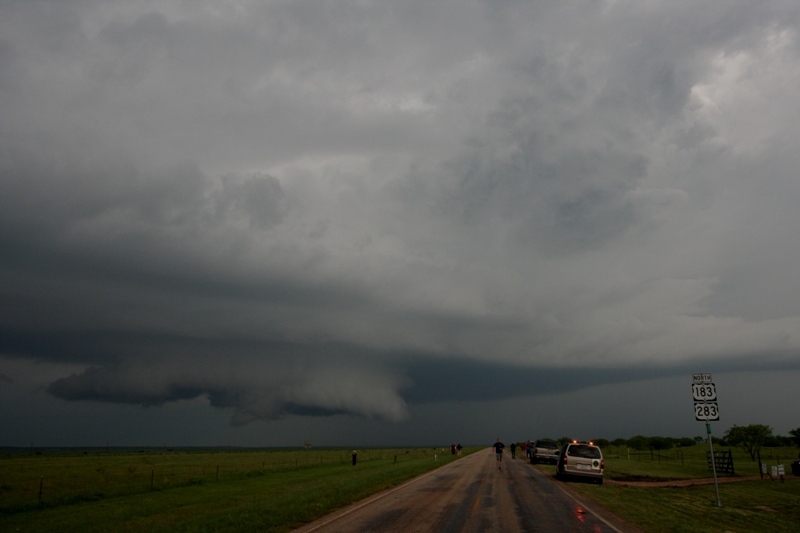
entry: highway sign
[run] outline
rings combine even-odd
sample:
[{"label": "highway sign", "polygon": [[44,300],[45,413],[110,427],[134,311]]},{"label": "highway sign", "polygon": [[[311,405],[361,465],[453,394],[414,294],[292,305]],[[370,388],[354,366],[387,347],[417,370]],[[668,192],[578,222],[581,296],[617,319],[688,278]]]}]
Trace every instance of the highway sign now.
[{"label": "highway sign", "polygon": [[715,402],[694,402],[695,415],[696,421],[719,421],[719,413],[718,404]]},{"label": "highway sign", "polygon": [[717,397],[715,384],[712,381],[711,373],[694,373],[692,376],[692,391],[694,402],[695,420],[706,422],[706,428],[708,436],[709,452],[711,459],[711,464],[714,475],[714,480],[718,506],[721,507],[714,454],[711,433],[711,426],[710,421],[719,421],[719,409],[716,401]]},{"label": "highway sign", "polygon": [[714,383],[692,383],[692,389],[693,399],[696,401],[712,401],[716,400],[716,388]]}]

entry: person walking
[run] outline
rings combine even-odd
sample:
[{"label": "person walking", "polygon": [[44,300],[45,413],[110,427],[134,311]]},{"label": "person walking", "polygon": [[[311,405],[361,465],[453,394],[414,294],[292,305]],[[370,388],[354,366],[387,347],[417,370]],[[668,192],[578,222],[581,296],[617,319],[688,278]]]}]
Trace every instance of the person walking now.
[{"label": "person walking", "polygon": [[503,450],[505,446],[498,437],[496,442],[493,446],[495,450],[498,469],[501,469]]}]

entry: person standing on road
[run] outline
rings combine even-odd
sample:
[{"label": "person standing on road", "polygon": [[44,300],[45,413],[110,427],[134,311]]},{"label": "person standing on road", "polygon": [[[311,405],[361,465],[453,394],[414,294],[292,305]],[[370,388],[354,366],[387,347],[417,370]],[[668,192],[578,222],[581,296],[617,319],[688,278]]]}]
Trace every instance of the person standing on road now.
[{"label": "person standing on road", "polygon": [[503,450],[505,446],[498,437],[496,442],[493,446],[495,450],[498,469],[501,469]]},{"label": "person standing on road", "polygon": [[510,445],[512,459],[515,459],[516,457],[516,450],[517,446],[516,443],[512,442]]}]

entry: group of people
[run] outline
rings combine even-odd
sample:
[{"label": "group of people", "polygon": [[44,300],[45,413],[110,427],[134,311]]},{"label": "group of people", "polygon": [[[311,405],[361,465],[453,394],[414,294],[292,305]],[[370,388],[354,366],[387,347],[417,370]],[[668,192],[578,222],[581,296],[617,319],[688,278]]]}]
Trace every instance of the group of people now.
[{"label": "group of people", "polygon": [[[510,445],[511,455],[512,459],[516,459],[516,451],[518,446],[522,455],[530,459],[532,451],[531,441],[523,441],[518,444],[513,441]],[[501,470],[503,451],[506,446],[502,443],[499,437],[493,447],[495,450],[498,467]]]},{"label": "group of people", "polygon": [[456,455],[460,457],[462,452],[462,446],[459,442],[458,444],[451,444],[451,453],[452,455]]}]

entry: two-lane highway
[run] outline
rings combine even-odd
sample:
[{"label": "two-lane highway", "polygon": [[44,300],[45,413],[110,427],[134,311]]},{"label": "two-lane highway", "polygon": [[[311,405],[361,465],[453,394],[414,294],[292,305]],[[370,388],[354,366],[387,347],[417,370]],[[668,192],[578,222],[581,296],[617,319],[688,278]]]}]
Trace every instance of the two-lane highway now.
[{"label": "two-lane highway", "polygon": [[498,469],[493,451],[482,451],[460,459],[434,471],[360,502],[298,529],[295,533],[366,532],[438,532],[442,533],[495,531],[500,532],[581,532],[617,532],[628,531],[607,516],[603,518],[559,482],[544,474],[522,459],[512,460],[506,452],[502,469]]}]

